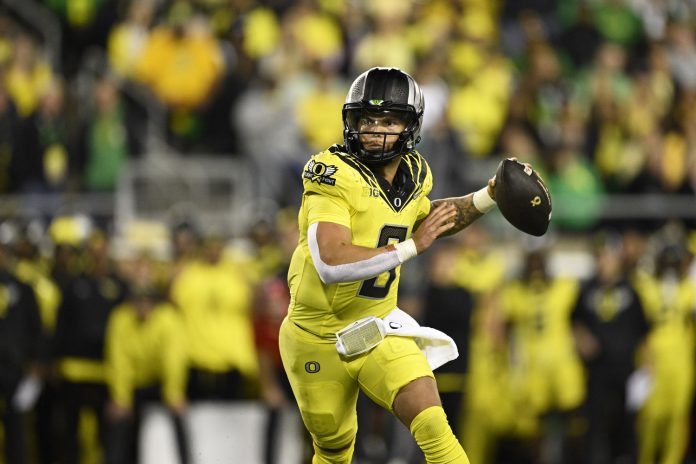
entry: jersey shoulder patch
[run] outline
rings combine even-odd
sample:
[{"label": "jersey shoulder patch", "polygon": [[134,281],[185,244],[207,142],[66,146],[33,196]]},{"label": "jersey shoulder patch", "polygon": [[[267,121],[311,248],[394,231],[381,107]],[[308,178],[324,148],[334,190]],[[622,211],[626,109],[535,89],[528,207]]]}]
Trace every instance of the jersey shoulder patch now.
[{"label": "jersey shoulder patch", "polygon": [[338,166],[334,164],[328,164],[325,162],[320,160],[318,156],[313,156],[305,166],[303,173],[303,179],[320,184],[325,184],[333,186],[336,184],[336,177],[334,176],[338,169]]},{"label": "jersey shoulder patch", "polygon": [[345,163],[344,159],[334,147],[331,148],[312,156],[305,165],[302,174],[303,185],[305,193],[312,193],[345,198],[350,204],[358,192],[362,191],[362,179],[352,168]]}]

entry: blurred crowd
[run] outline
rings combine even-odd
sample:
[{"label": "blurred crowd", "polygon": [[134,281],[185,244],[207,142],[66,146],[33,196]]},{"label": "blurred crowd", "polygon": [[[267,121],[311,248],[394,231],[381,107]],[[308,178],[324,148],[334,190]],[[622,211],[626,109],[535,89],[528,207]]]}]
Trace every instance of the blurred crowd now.
[{"label": "blurred crowd", "polygon": [[[191,461],[191,432],[185,420],[190,408],[201,402],[255,401],[268,412],[259,440],[265,463],[284,462],[279,453],[280,415],[297,413],[277,349],[278,328],[288,308],[287,268],[298,237],[295,209],[282,210],[274,223],[258,222],[243,239],[207,234],[194,223],[179,223],[164,234],[169,252],[162,258],[145,247],[124,254],[114,237],[84,216],[60,216],[48,224],[5,220],[0,226],[0,411],[5,463],[134,463],[143,444],[139,440],[145,404],[161,404],[170,414],[181,464]],[[582,265],[561,254],[553,240],[528,241],[524,246],[500,245],[484,223],[471,226],[466,233],[444,240],[423,258],[404,267],[400,306],[424,325],[445,331],[457,342],[460,357],[435,371],[444,407],[472,462],[483,464],[696,463],[694,393],[696,341],[696,235],[675,221],[653,231],[603,229],[587,236],[581,246],[590,261]],[[423,463],[407,429],[363,396],[358,406],[363,410],[356,452],[356,464]],[[294,437],[305,452],[310,449],[306,435]]]},{"label": "blurred crowd", "polygon": [[1,192],[113,191],[124,162],[147,151],[146,128],[156,127],[174,153],[249,157],[259,167],[261,194],[285,206],[295,197],[287,194],[306,156],[342,139],[341,107],[349,81],[370,66],[397,66],[414,75],[423,88],[427,102],[421,147],[436,174],[436,193],[456,194],[482,179],[481,168],[509,154],[534,164],[546,177],[559,208],[571,212],[559,219],[565,228],[583,230],[596,224],[603,193],[693,193],[696,182],[696,32],[696,6],[692,0],[575,0],[459,1],[235,0],[31,0],[38,9],[49,12],[63,34],[53,38],[21,8],[0,8],[0,161],[4,167]]},{"label": "blurred crowd", "polygon": [[275,430],[279,411],[292,403],[288,387],[282,376],[276,336],[290,300],[284,270],[298,238],[295,215],[284,214],[277,225],[258,224],[243,245],[230,246],[224,236],[204,235],[190,224],[180,224],[167,235],[172,254],[164,261],[143,250],[121,258],[108,233],[83,216],[57,218],[45,229],[35,221],[27,223],[4,221],[0,226],[0,401],[2,457],[3,463],[135,463],[139,455],[138,438],[144,403],[161,403],[171,412],[181,464],[191,462],[190,440],[183,419],[192,401],[263,401],[269,408],[268,437],[259,436],[259,443],[268,442],[267,454],[272,457],[279,432]]},{"label": "blurred crowd", "polygon": [[[144,403],[157,400],[171,412],[181,463],[190,462],[191,444],[183,419],[196,401],[258,400],[268,408],[266,463],[274,462],[279,413],[293,405],[277,352],[277,328],[287,309],[286,267],[296,240],[301,167],[309,155],[342,140],[341,108],[351,79],[370,66],[397,66],[412,74],[424,89],[426,105],[421,149],[436,176],[432,198],[463,194],[481,186],[503,156],[514,156],[537,167],[553,193],[557,237],[510,251],[500,246],[485,220],[404,267],[400,305],[423,324],[444,330],[457,341],[461,357],[436,372],[443,402],[472,463],[696,463],[694,412],[695,222],[606,221],[600,215],[604,194],[656,193],[693,195],[696,190],[696,3],[692,0],[266,0],[24,0],[0,5],[0,203],[7,194],[117,192],[120,172],[131,158],[147,156],[153,130],[172,154],[194,157],[200,154],[245,158],[257,166],[259,195],[278,204],[278,216],[256,223],[244,238],[212,233],[194,219],[169,225],[159,237],[169,251],[162,255],[147,247],[124,249],[111,223],[82,216],[27,217],[24,210],[0,221],[0,434],[5,463],[134,463]],[[363,400],[357,452],[359,463],[420,463],[406,430]],[[579,278],[573,256],[554,262],[565,231],[590,261]],[[36,17],[37,10],[59,25],[60,37]]]},{"label": "blurred crowd", "polygon": [[445,407],[457,419],[459,435],[472,463],[694,463],[694,372],[696,301],[696,283],[692,265],[693,247],[689,251],[681,227],[671,223],[651,234],[627,229],[620,233],[606,229],[587,238],[592,264],[584,276],[573,275],[570,257],[554,261],[554,247],[545,242],[525,247],[513,269],[509,255],[494,246],[483,228],[476,227],[453,243],[446,244],[428,258],[427,278],[421,308],[423,323],[451,332],[464,356],[436,372]]}]

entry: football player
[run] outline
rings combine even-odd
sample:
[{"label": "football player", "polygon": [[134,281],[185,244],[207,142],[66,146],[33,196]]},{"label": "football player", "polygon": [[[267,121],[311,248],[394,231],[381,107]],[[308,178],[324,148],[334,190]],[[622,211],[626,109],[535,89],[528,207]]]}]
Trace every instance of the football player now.
[{"label": "football player", "polygon": [[459,232],[495,206],[495,179],[478,191],[465,196],[431,201],[427,197],[433,185],[429,166],[417,150],[424,109],[423,94],[413,77],[396,68],[373,68],[360,75],[350,87],[342,113],[344,125],[344,145],[334,145],[309,159],[303,173],[304,190],[299,216],[300,238],[291,262],[288,279],[291,292],[289,312],[279,331],[281,355],[305,424],[314,439],[314,463],[351,463],[357,428],[356,404],[359,388],[380,405],[394,414],[408,427],[429,463],[469,463],[468,458],[452,431],[443,411],[430,363],[413,338],[386,335],[375,328],[381,320],[396,311],[400,264],[426,251],[437,237]]}]

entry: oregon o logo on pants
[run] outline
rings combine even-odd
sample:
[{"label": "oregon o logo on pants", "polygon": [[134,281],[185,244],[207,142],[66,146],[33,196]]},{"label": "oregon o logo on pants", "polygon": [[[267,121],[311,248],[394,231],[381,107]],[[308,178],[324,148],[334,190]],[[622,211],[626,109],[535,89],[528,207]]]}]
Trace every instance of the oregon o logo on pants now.
[{"label": "oregon o logo on pants", "polygon": [[318,362],[314,361],[310,361],[306,363],[305,364],[305,368],[306,372],[311,374],[319,372],[320,368],[320,364]]}]

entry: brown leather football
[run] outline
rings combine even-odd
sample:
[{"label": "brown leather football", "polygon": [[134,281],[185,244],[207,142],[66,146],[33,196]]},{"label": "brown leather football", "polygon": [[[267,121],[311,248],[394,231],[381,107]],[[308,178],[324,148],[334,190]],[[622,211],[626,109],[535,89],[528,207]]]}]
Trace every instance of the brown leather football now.
[{"label": "brown leather football", "polygon": [[544,182],[531,166],[510,158],[501,161],[496,173],[495,197],[499,210],[508,222],[523,232],[536,236],[544,235],[548,229],[550,223],[552,211],[552,203],[550,193]]}]

